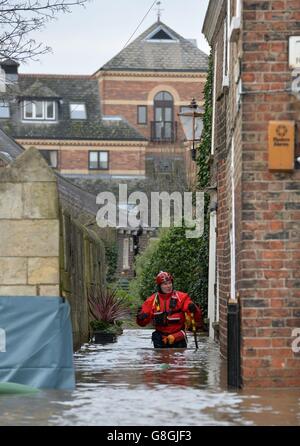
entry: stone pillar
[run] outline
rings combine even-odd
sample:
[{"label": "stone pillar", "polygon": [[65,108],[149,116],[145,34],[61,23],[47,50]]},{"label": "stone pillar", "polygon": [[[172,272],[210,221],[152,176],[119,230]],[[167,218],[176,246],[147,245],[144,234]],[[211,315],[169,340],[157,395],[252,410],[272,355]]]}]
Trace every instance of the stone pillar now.
[{"label": "stone pillar", "polygon": [[9,166],[0,170],[0,295],[25,296],[59,296],[59,229],[58,198],[56,176],[36,148],[30,148],[23,153]]}]

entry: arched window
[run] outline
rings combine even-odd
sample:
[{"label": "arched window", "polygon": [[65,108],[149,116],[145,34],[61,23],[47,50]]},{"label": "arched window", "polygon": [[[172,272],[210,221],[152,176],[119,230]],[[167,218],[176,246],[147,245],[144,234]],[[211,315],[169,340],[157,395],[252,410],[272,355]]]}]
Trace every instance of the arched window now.
[{"label": "arched window", "polygon": [[169,93],[165,91],[157,93],[154,99],[154,120],[152,132],[152,139],[158,141],[169,141],[174,140],[174,103],[173,96]]}]

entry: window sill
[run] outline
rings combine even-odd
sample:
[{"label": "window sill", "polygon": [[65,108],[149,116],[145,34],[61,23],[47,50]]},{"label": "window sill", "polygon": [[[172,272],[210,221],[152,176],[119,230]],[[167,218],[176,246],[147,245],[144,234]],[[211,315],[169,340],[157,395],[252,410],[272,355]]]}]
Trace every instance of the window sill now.
[{"label": "window sill", "polygon": [[25,124],[43,124],[47,123],[52,124],[57,124],[58,122],[57,120],[47,119],[22,119],[22,121],[21,122]]},{"label": "window sill", "polygon": [[89,169],[88,168],[89,172],[98,172],[109,171],[109,168],[102,169],[98,168],[94,169],[90,168]]}]

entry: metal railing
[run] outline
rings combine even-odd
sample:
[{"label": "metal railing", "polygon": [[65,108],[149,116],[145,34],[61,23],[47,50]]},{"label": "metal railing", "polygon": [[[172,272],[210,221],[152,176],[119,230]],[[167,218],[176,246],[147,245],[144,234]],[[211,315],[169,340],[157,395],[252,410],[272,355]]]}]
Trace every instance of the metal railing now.
[{"label": "metal railing", "polygon": [[151,124],[151,141],[156,142],[175,142],[177,139],[177,122],[169,121],[152,121]]}]

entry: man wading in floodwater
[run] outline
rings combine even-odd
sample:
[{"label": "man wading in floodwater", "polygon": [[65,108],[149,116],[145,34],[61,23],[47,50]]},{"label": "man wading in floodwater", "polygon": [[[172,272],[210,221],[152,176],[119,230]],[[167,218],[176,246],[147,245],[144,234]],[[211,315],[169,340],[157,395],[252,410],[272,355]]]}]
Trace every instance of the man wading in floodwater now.
[{"label": "man wading in floodwater", "polygon": [[152,334],[152,340],[155,348],[183,348],[187,347],[187,340],[185,330],[186,325],[193,326],[195,333],[196,327],[199,328],[203,326],[202,317],[202,311],[192,301],[188,294],[183,292],[173,290],[173,278],[171,274],[162,271],[156,276],[156,281],[158,292],[150,296],[144,303],[137,315],[137,322],[140,326],[144,327],[152,321],[156,329]]}]

